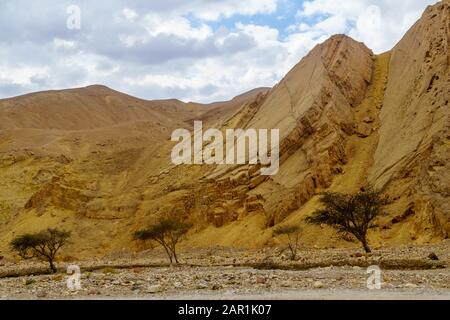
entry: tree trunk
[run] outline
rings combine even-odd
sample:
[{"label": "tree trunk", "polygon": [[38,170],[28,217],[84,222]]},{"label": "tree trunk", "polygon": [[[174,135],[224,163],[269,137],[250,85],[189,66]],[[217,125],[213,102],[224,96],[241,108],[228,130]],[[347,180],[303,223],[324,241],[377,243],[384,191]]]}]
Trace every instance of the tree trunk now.
[{"label": "tree trunk", "polygon": [[169,245],[169,249],[174,259],[176,264],[179,264],[178,258],[176,252],[176,243],[173,242]]},{"label": "tree trunk", "polygon": [[53,262],[53,260],[49,259],[49,264],[51,269],[54,274],[55,272],[56,274],[57,270]]},{"label": "tree trunk", "polygon": [[173,261],[172,260],[172,256],[170,251],[166,245],[163,245],[164,248],[169,259],[170,263],[171,265]]},{"label": "tree trunk", "polygon": [[176,264],[180,264],[179,263],[176,253],[175,248],[173,248],[173,254]]},{"label": "tree trunk", "polygon": [[367,241],[362,241],[363,246],[366,253],[371,253],[371,250],[367,243]]}]

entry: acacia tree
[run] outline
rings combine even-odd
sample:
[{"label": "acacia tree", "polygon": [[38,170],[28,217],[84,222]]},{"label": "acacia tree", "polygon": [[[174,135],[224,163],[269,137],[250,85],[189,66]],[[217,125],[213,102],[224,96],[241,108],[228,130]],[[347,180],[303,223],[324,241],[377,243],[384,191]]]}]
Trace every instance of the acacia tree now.
[{"label": "acacia tree", "polygon": [[180,240],[183,235],[186,234],[191,226],[190,224],[181,222],[170,218],[168,219],[164,219],[146,229],[140,230],[134,233],[134,239],[142,241],[154,241],[161,245],[164,249],[168,257],[171,264],[175,261],[175,263],[179,263],[176,251],[176,246]]},{"label": "acacia tree", "polygon": [[288,245],[287,249],[290,251],[290,256],[291,260],[296,260],[298,250],[299,242],[300,227],[293,225],[284,225],[286,226],[281,226],[277,228],[272,232],[276,236],[282,235],[286,235],[288,239]]},{"label": "acacia tree", "polygon": [[347,194],[326,192],[321,195],[320,201],[324,206],[324,208],[316,211],[309,217],[305,218],[308,223],[319,225],[323,224],[328,225],[336,229],[340,234],[350,234],[360,241],[364,249],[367,253],[371,252],[367,239],[367,233],[370,228],[376,227],[374,220],[377,216],[381,214],[383,206],[389,203],[388,198],[382,196],[380,191],[374,190],[371,186],[357,193],[351,194]]},{"label": "acacia tree", "polygon": [[54,264],[54,261],[57,253],[61,247],[68,243],[68,239],[70,238],[70,232],[62,231],[55,229],[49,228],[46,230],[32,234],[29,233],[18,236],[11,241],[11,246],[14,251],[17,251],[20,256],[24,259],[29,259],[35,257],[48,262],[51,270],[54,274],[57,270]]}]

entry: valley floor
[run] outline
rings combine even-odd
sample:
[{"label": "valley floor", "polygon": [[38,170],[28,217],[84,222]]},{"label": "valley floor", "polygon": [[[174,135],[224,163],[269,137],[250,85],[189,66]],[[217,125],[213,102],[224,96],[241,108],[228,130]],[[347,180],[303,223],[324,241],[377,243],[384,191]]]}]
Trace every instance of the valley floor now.
[{"label": "valley floor", "polygon": [[[267,249],[260,251],[249,251],[221,248],[200,249],[190,252],[182,252],[183,264],[179,266],[169,266],[164,263],[164,256],[156,250],[147,252],[145,257],[118,257],[105,260],[70,262],[81,267],[80,281],[81,289],[74,291],[68,290],[65,269],[70,263],[59,263],[60,272],[56,274],[46,274],[46,266],[39,262],[24,262],[16,263],[0,260],[0,299],[7,299],[434,299],[450,299],[449,240],[437,245],[415,246],[407,246],[376,250],[370,255],[365,255],[354,249],[334,249],[301,251],[297,262],[292,262],[282,256],[269,254]],[[368,278],[367,267],[379,263],[381,271],[381,289],[369,290],[367,286]],[[433,252],[440,260],[433,260],[427,256]]]}]

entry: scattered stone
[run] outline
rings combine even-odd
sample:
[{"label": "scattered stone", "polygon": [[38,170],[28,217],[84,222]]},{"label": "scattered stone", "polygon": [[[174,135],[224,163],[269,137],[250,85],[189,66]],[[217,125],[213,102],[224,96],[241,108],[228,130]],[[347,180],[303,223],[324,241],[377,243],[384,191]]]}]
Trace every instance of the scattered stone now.
[{"label": "scattered stone", "polygon": [[261,276],[257,276],[259,277],[256,277],[256,283],[259,284],[265,284],[266,282],[266,278]]},{"label": "scattered stone", "polygon": [[210,286],[207,285],[209,284],[203,281],[201,283],[200,281],[197,285],[197,289],[206,289]]},{"label": "scattered stone", "polygon": [[162,291],[162,287],[159,285],[155,285],[148,287],[146,292],[148,293],[155,294],[153,293],[158,293]]},{"label": "scattered stone", "polygon": [[[223,295],[231,290],[239,294],[270,294],[280,291],[300,290],[349,289],[360,290],[367,280],[366,268],[357,266],[350,262],[345,266],[337,265],[337,262],[348,259],[351,253],[356,262],[355,254],[359,252],[363,259],[366,255],[361,251],[354,248],[338,248],[334,249],[306,250],[299,255],[306,258],[305,263],[325,262],[319,267],[300,272],[278,269],[254,269],[246,267],[227,267],[228,260],[223,259],[224,266],[208,266],[208,256],[185,255],[192,264],[170,269],[163,267],[142,268],[142,272],[134,274],[133,269],[118,269],[115,275],[107,275],[100,271],[92,272],[88,278],[82,275],[82,289],[75,293],[68,291],[64,282],[55,281],[55,275],[39,275],[0,279],[0,296],[5,295],[9,298],[33,298],[37,299],[82,297],[86,298],[107,297],[134,297],[155,294],[154,296],[165,295],[169,297],[179,295],[199,294],[199,292],[219,292]],[[420,270],[413,272],[394,269],[383,275],[383,286],[387,289],[400,289],[414,291],[417,295],[437,289],[450,289],[450,273],[448,269],[439,269],[440,263],[447,262],[449,242],[437,245],[403,246],[392,248],[379,248],[371,259],[382,257],[384,261],[408,259],[417,259],[424,263],[428,261],[437,266],[436,270]],[[17,263],[7,261],[6,266],[0,267],[0,272],[12,272],[18,268]],[[27,261],[19,263],[19,268],[42,267],[42,262]],[[265,255],[257,251],[248,253],[250,261],[263,261]],[[243,254],[237,252],[234,257],[239,262],[243,261]],[[436,254],[440,261],[430,261],[430,253]],[[96,262],[83,262],[85,267],[94,266]],[[27,279],[36,280],[34,284],[25,286]],[[290,266],[291,261],[276,261]],[[45,298],[41,292],[37,298],[38,290],[46,291]],[[161,263],[165,263],[164,257],[161,251]],[[99,261],[100,264],[105,265],[104,261]],[[214,255],[220,255],[219,251]]]},{"label": "scattered stone", "polygon": [[210,289],[215,291],[216,290],[220,290],[222,288],[220,284],[212,284],[214,285],[210,286]]},{"label": "scattered stone", "polygon": [[430,260],[434,260],[435,261],[439,260],[438,256],[433,252],[429,254],[428,257]]},{"label": "scattered stone", "polygon": [[373,130],[371,125],[370,125],[366,123],[362,123],[357,126],[357,133],[360,138],[365,138],[371,135]]},{"label": "scattered stone", "polygon": [[370,116],[366,117],[363,119],[363,122],[368,123],[372,123],[374,122],[374,118]]},{"label": "scattered stone", "polygon": [[88,295],[99,295],[102,293],[97,289],[91,289],[88,291]]},{"label": "scattered stone", "polygon": [[45,298],[47,296],[47,292],[43,290],[39,290],[38,292],[37,290],[36,296],[39,298]]},{"label": "scattered stone", "polygon": [[313,285],[314,288],[319,289],[324,287],[324,284],[320,281],[315,281]]}]

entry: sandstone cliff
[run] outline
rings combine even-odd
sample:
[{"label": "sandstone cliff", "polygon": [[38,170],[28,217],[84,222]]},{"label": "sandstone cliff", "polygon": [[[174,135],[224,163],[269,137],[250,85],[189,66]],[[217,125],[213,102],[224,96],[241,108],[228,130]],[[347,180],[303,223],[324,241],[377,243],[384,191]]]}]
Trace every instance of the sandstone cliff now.
[{"label": "sandstone cliff", "polygon": [[395,197],[405,198],[404,214],[412,216],[411,236],[415,238],[434,235],[446,237],[450,234],[450,188],[450,151],[449,147],[450,127],[449,107],[450,91],[450,4],[447,2],[436,5],[427,9],[423,16],[392,51],[389,76],[384,103],[380,116],[381,124],[379,131],[380,138],[374,158],[374,164],[369,177],[378,187],[382,187]]},{"label": "sandstone cliff", "polygon": [[[305,225],[303,219],[318,207],[318,192],[325,191],[354,192],[370,183],[381,189],[394,200],[378,222],[380,227],[371,233],[370,240],[377,246],[402,243],[438,241],[448,237],[450,231],[449,108],[450,86],[449,53],[450,3],[442,2],[427,9],[423,16],[390,52],[375,56],[365,45],[343,35],[337,35],[317,46],[305,57],[272,89],[258,89],[228,102],[205,105],[176,101],[144,101],[100,86],[35,94],[0,101],[0,251],[6,252],[8,243],[15,234],[55,226],[73,231],[73,244],[68,249],[69,254],[80,257],[120,250],[135,250],[130,233],[166,215],[174,215],[194,223],[185,245],[197,246],[222,245],[250,247],[275,244],[280,240],[272,237],[272,228],[285,222],[303,225],[302,240],[305,244],[325,247],[341,245],[356,246],[352,239],[340,240],[331,229]],[[194,119],[203,120],[206,126],[225,128],[280,128],[280,170],[276,176],[261,176],[259,165],[177,166],[171,165],[170,154],[173,143],[168,140],[173,128],[191,128]]]}]

